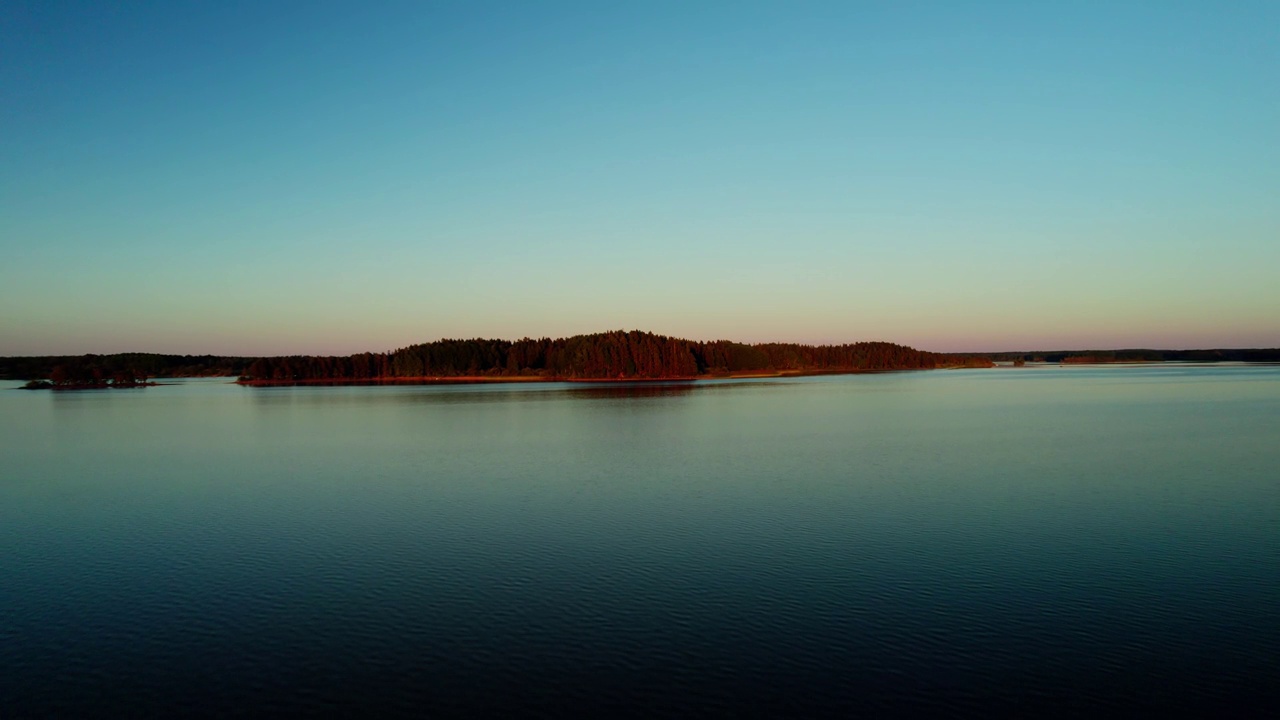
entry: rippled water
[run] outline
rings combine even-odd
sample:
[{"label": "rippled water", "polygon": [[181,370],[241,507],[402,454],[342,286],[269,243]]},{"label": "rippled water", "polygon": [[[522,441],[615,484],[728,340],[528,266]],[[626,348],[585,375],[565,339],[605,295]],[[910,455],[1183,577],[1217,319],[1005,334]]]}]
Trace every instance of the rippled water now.
[{"label": "rippled water", "polygon": [[179,716],[330,710],[425,714],[806,714],[919,710],[1037,714],[1114,708],[1222,712],[1280,708],[1280,367],[1164,366],[1013,368],[654,386],[510,386],[244,388],[209,379],[129,391],[0,392],[0,716]]}]

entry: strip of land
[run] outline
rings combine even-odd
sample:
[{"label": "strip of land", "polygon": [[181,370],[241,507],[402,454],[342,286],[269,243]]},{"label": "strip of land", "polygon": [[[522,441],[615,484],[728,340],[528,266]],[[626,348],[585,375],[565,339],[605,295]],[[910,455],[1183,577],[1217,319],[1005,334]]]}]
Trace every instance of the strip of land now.
[{"label": "strip of land", "polygon": [[827,374],[992,366],[996,364],[1054,363],[1075,364],[1150,362],[1280,362],[1280,348],[1195,350],[1094,350],[969,353],[936,353],[887,342],[859,342],[837,345],[809,345],[790,343],[742,343],[726,340],[696,341],[639,331],[615,331],[553,339],[445,339],[383,352],[369,352],[343,356],[314,356],[304,355],[257,357],[168,355],[141,353],[71,356],[32,356],[0,358],[0,379],[33,380],[31,387],[62,389],[145,386],[149,378],[180,377],[232,377],[245,386],[368,384],[412,384],[687,381],[724,378],[759,378]]},{"label": "strip of land", "polygon": [[736,379],[761,379],[829,375],[860,374],[890,372],[895,370],[828,369],[807,371],[799,370],[763,372],[736,372],[679,377],[569,377],[547,376],[485,376],[481,375],[442,377],[437,376],[378,378],[374,379],[362,378],[258,379],[237,379],[237,384],[253,387],[296,386],[418,385],[533,383],[627,384],[646,383],[654,384],[675,383],[690,383],[702,381]]}]

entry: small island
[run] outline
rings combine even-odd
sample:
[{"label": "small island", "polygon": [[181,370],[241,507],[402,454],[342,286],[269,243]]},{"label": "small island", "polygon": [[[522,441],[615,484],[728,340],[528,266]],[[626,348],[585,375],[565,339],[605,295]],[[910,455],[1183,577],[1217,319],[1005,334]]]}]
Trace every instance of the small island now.
[{"label": "small island", "polygon": [[158,385],[150,381],[145,373],[132,369],[118,369],[108,375],[99,368],[93,367],[58,365],[51,370],[47,380],[41,379],[31,380],[20,389],[35,390],[47,389],[54,390],[115,389],[138,388]]}]

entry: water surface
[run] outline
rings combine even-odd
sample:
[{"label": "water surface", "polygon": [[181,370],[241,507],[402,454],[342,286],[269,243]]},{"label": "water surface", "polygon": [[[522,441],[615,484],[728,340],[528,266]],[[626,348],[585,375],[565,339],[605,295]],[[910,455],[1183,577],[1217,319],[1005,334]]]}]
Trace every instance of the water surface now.
[{"label": "water surface", "polygon": [[852,711],[1046,712],[1279,708],[1280,668],[1280,367],[1156,365],[1010,368],[660,385],[523,385],[243,388],[215,379],[138,390],[0,393],[0,716],[192,716],[239,712],[520,713],[840,714]]}]

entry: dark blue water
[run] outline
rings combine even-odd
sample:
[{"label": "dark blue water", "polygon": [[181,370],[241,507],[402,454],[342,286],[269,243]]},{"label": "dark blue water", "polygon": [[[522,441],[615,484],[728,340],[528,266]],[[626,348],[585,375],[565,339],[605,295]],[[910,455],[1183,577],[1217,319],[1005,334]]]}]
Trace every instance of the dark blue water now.
[{"label": "dark blue water", "polygon": [[566,716],[570,713],[724,715],[1079,713],[1105,710],[1224,713],[1280,709],[1280,367],[1130,366],[950,371],[662,386],[508,386],[247,388],[206,380],[140,390],[0,393],[0,716],[184,716],[310,712]]}]

